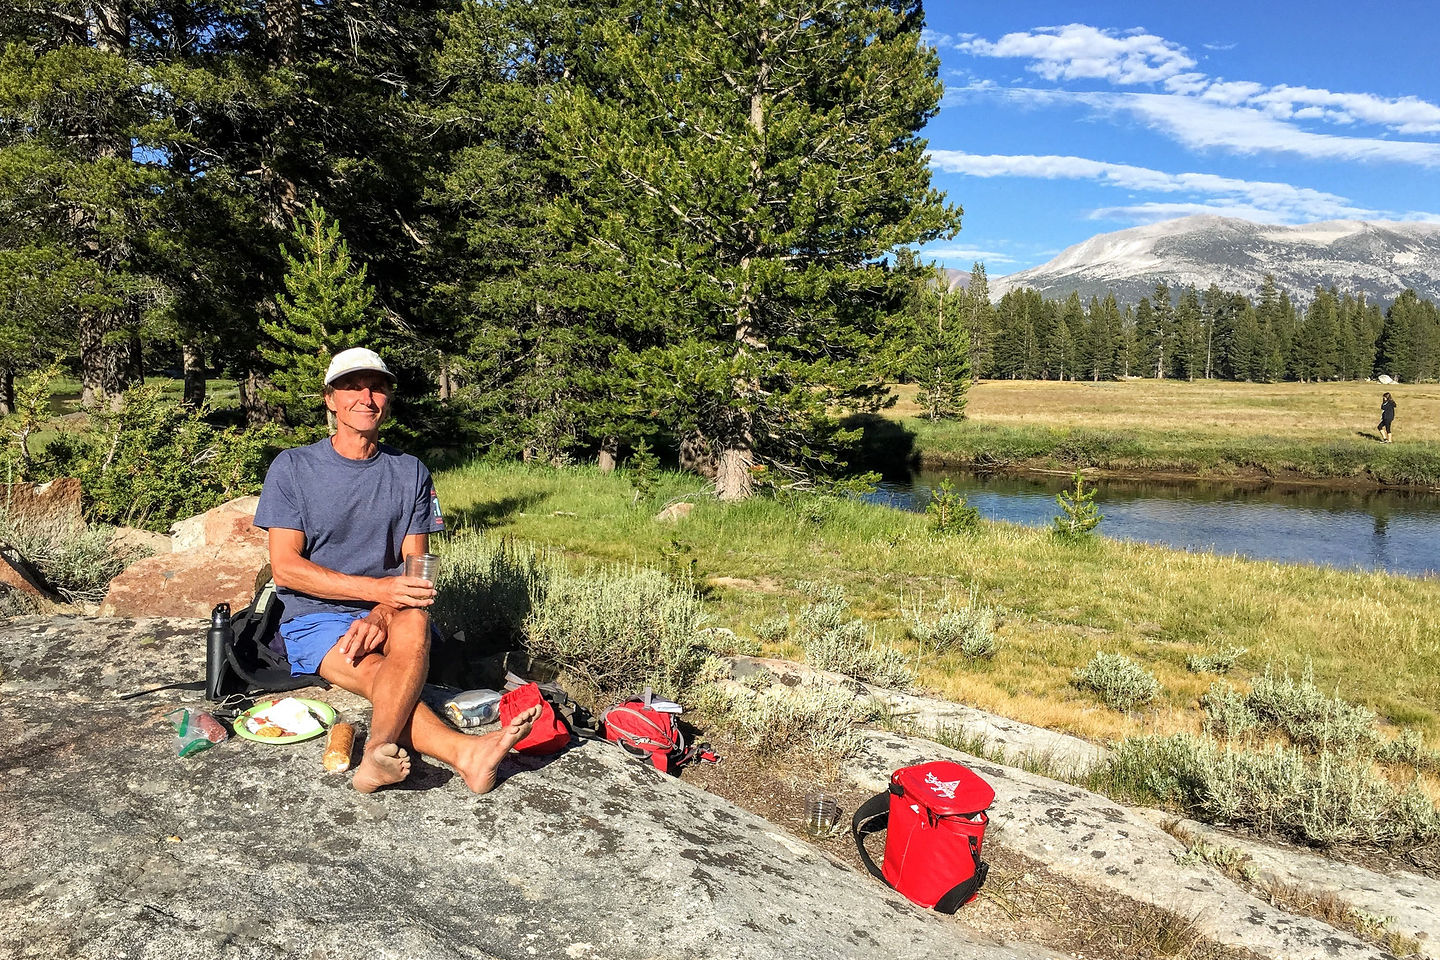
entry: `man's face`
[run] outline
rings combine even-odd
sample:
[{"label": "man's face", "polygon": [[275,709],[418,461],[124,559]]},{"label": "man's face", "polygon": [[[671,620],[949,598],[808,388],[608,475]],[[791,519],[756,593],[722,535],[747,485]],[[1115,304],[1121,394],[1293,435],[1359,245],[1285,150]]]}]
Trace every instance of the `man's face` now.
[{"label": "man's face", "polygon": [[339,378],[332,385],[333,390],[326,395],[326,405],[336,416],[338,422],[358,432],[369,434],[377,430],[388,414],[392,386],[388,378],[382,374],[371,371],[358,371]]}]

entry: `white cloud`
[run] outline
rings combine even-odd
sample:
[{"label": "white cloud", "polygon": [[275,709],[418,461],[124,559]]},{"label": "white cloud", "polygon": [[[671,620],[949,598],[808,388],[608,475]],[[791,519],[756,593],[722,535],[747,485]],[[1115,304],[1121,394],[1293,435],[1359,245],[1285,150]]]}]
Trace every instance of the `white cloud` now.
[{"label": "white cloud", "polygon": [[1138,29],[1119,34],[1082,24],[1070,24],[1065,26],[1040,28],[1027,32],[1010,33],[993,42],[980,38],[966,40],[956,44],[956,49],[979,56],[998,58],[1020,58],[1032,61],[1027,68],[1049,80],[1096,78],[1122,84],[1151,83],[1179,74],[1196,65],[1181,47]]},{"label": "white cloud", "polygon": [[1361,93],[1338,93],[1322,89],[1281,85],[1257,93],[1249,99],[1252,104],[1270,111],[1280,117],[1299,116],[1305,111],[1319,109],[1336,122],[1360,122],[1381,125],[1400,133],[1409,134],[1440,132],[1440,107],[1412,96],[1388,99]]},{"label": "white cloud", "polygon": [[1225,148],[1240,153],[1285,152],[1313,159],[1401,162],[1423,166],[1440,166],[1440,143],[1347,136],[1307,131],[1268,112],[1246,106],[1226,106],[1190,96],[1167,94],[1111,93],[1076,93],[1071,96],[1103,111],[1126,111],[1193,148]]},{"label": "white cloud", "polygon": [[977,261],[987,263],[1017,263],[1014,257],[998,252],[965,247],[940,247],[938,248],[923,248],[920,252],[921,259],[951,262],[963,262],[972,263]]},{"label": "white cloud", "polygon": [[1182,194],[1194,199],[1184,202],[1148,203],[1127,207],[1112,207],[1100,212],[1108,219],[1119,219],[1121,211],[1139,219],[1159,219],[1199,212],[1211,212],[1279,223],[1335,219],[1370,219],[1395,215],[1357,206],[1344,196],[1279,182],[1244,180],[1196,172],[1170,173],[1133,165],[1118,164],[1071,156],[1003,155],[977,155],[958,151],[932,150],[929,155],[930,165],[938,171],[988,178],[1001,176],[1090,180],[1121,189],[1166,194]]},{"label": "white cloud", "polygon": [[[1158,85],[1170,94],[1171,102],[1135,100],[1129,109],[1149,117],[1187,144],[1233,148],[1241,151],[1282,150],[1315,157],[1394,160],[1429,165],[1436,163],[1434,151],[1425,143],[1400,144],[1392,147],[1361,145],[1378,141],[1359,138],[1327,138],[1287,122],[1296,121],[1340,126],[1371,125],[1396,134],[1410,136],[1440,133],[1440,105],[1412,96],[1390,98],[1362,92],[1342,92],[1285,84],[1269,86],[1252,81],[1229,81],[1194,70],[1197,64],[1184,47],[1138,28],[1121,32],[1078,23],[1007,34],[994,41],[976,37],[953,43],[954,48],[978,57],[1022,59],[1029,71],[1054,82],[1092,78],[1121,86]],[[1024,91],[1034,100],[1044,93],[1063,94],[1070,91]],[[1234,138],[1222,136],[1227,124],[1239,127]],[[1076,97],[1097,96],[1076,91]],[[1265,127],[1266,120],[1283,125]]]},{"label": "white cloud", "polygon": [[[1274,224],[1289,224],[1297,221],[1279,212],[1244,203],[1172,203],[1151,202],[1133,205],[1097,208],[1088,215],[1091,220],[1112,220],[1136,223],[1150,223],[1199,214],[1239,218],[1255,222]],[[1363,217],[1329,217],[1324,219],[1364,219]]]}]

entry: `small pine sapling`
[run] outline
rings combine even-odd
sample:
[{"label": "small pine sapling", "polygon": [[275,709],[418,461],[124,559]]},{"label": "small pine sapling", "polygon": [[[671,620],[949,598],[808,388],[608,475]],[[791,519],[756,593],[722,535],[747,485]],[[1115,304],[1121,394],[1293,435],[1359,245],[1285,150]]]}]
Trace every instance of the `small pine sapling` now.
[{"label": "small pine sapling", "polygon": [[933,529],[939,534],[962,533],[972,533],[979,529],[980,517],[978,508],[969,505],[964,495],[956,492],[950,479],[946,479],[930,491],[930,500],[926,508]]},{"label": "small pine sapling", "polygon": [[646,441],[642,439],[636,443],[633,451],[627,463],[629,479],[634,489],[634,502],[648,501],[654,493],[658,483],[659,460]]},{"label": "small pine sapling", "polygon": [[1062,539],[1081,540],[1088,538],[1104,518],[1095,502],[1095,490],[1086,490],[1082,473],[1078,469],[1073,476],[1074,487],[1057,495],[1056,499],[1061,511],[1053,520],[1053,533]]}]

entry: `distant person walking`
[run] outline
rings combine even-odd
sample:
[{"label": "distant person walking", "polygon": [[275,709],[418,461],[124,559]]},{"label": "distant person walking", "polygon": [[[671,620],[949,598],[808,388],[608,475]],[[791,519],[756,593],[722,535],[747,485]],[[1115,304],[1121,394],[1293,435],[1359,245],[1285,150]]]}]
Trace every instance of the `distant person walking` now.
[{"label": "distant person walking", "polygon": [[1391,443],[1391,428],[1395,413],[1396,405],[1389,391],[1382,394],[1381,417],[1378,428],[1382,442]]}]

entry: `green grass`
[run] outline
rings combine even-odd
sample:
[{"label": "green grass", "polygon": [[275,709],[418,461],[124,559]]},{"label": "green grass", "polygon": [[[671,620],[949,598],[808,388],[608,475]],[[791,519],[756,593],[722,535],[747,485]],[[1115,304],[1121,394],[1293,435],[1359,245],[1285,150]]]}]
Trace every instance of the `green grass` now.
[{"label": "green grass", "polygon": [[[1440,604],[1440,581],[1262,562],[1104,540],[1070,546],[1032,529],[986,522],[974,537],[932,535],[925,517],[842,499],[817,499],[801,510],[764,497],[726,506],[707,497],[705,480],[664,473],[655,499],[637,505],[625,476],[584,469],[559,470],[476,464],[437,474],[442,502],[457,526],[482,527],[547,545],[580,563],[618,561],[653,566],[690,566],[707,587],[709,622],[765,642],[766,652],[801,660],[798,642],[762,628],[776,617],[797,615],[808,602],[806,582],[843,586],[852,616],[867,621],[879,640],[914,655],[920,683],[946,697],[1036,724],[1104,740],[1144,732],[1199,731],[1203,717],[1199,702],[1212,678],[1187,670],[1187,659],[1245,647],[1249,651],[1230,676],[1242,687],[1268,663],[1297,674],[1308,665],[1319,687],[1422,733],[1428,744],[1440,743],[1440,624],[1432,613]],[[920,648],[905,628],[904,611],[917,605],[973,598],[1001,612],[1000,647],[991,660]],[[1103,707],[1071,682],[1071,673],[1099,652],[1128,656],[1158,678],[1162,689],[1153,704],[1128,715]],[[651,519],[664,503],[681,496],[696,499],[694,514],[676,526]]]}]

